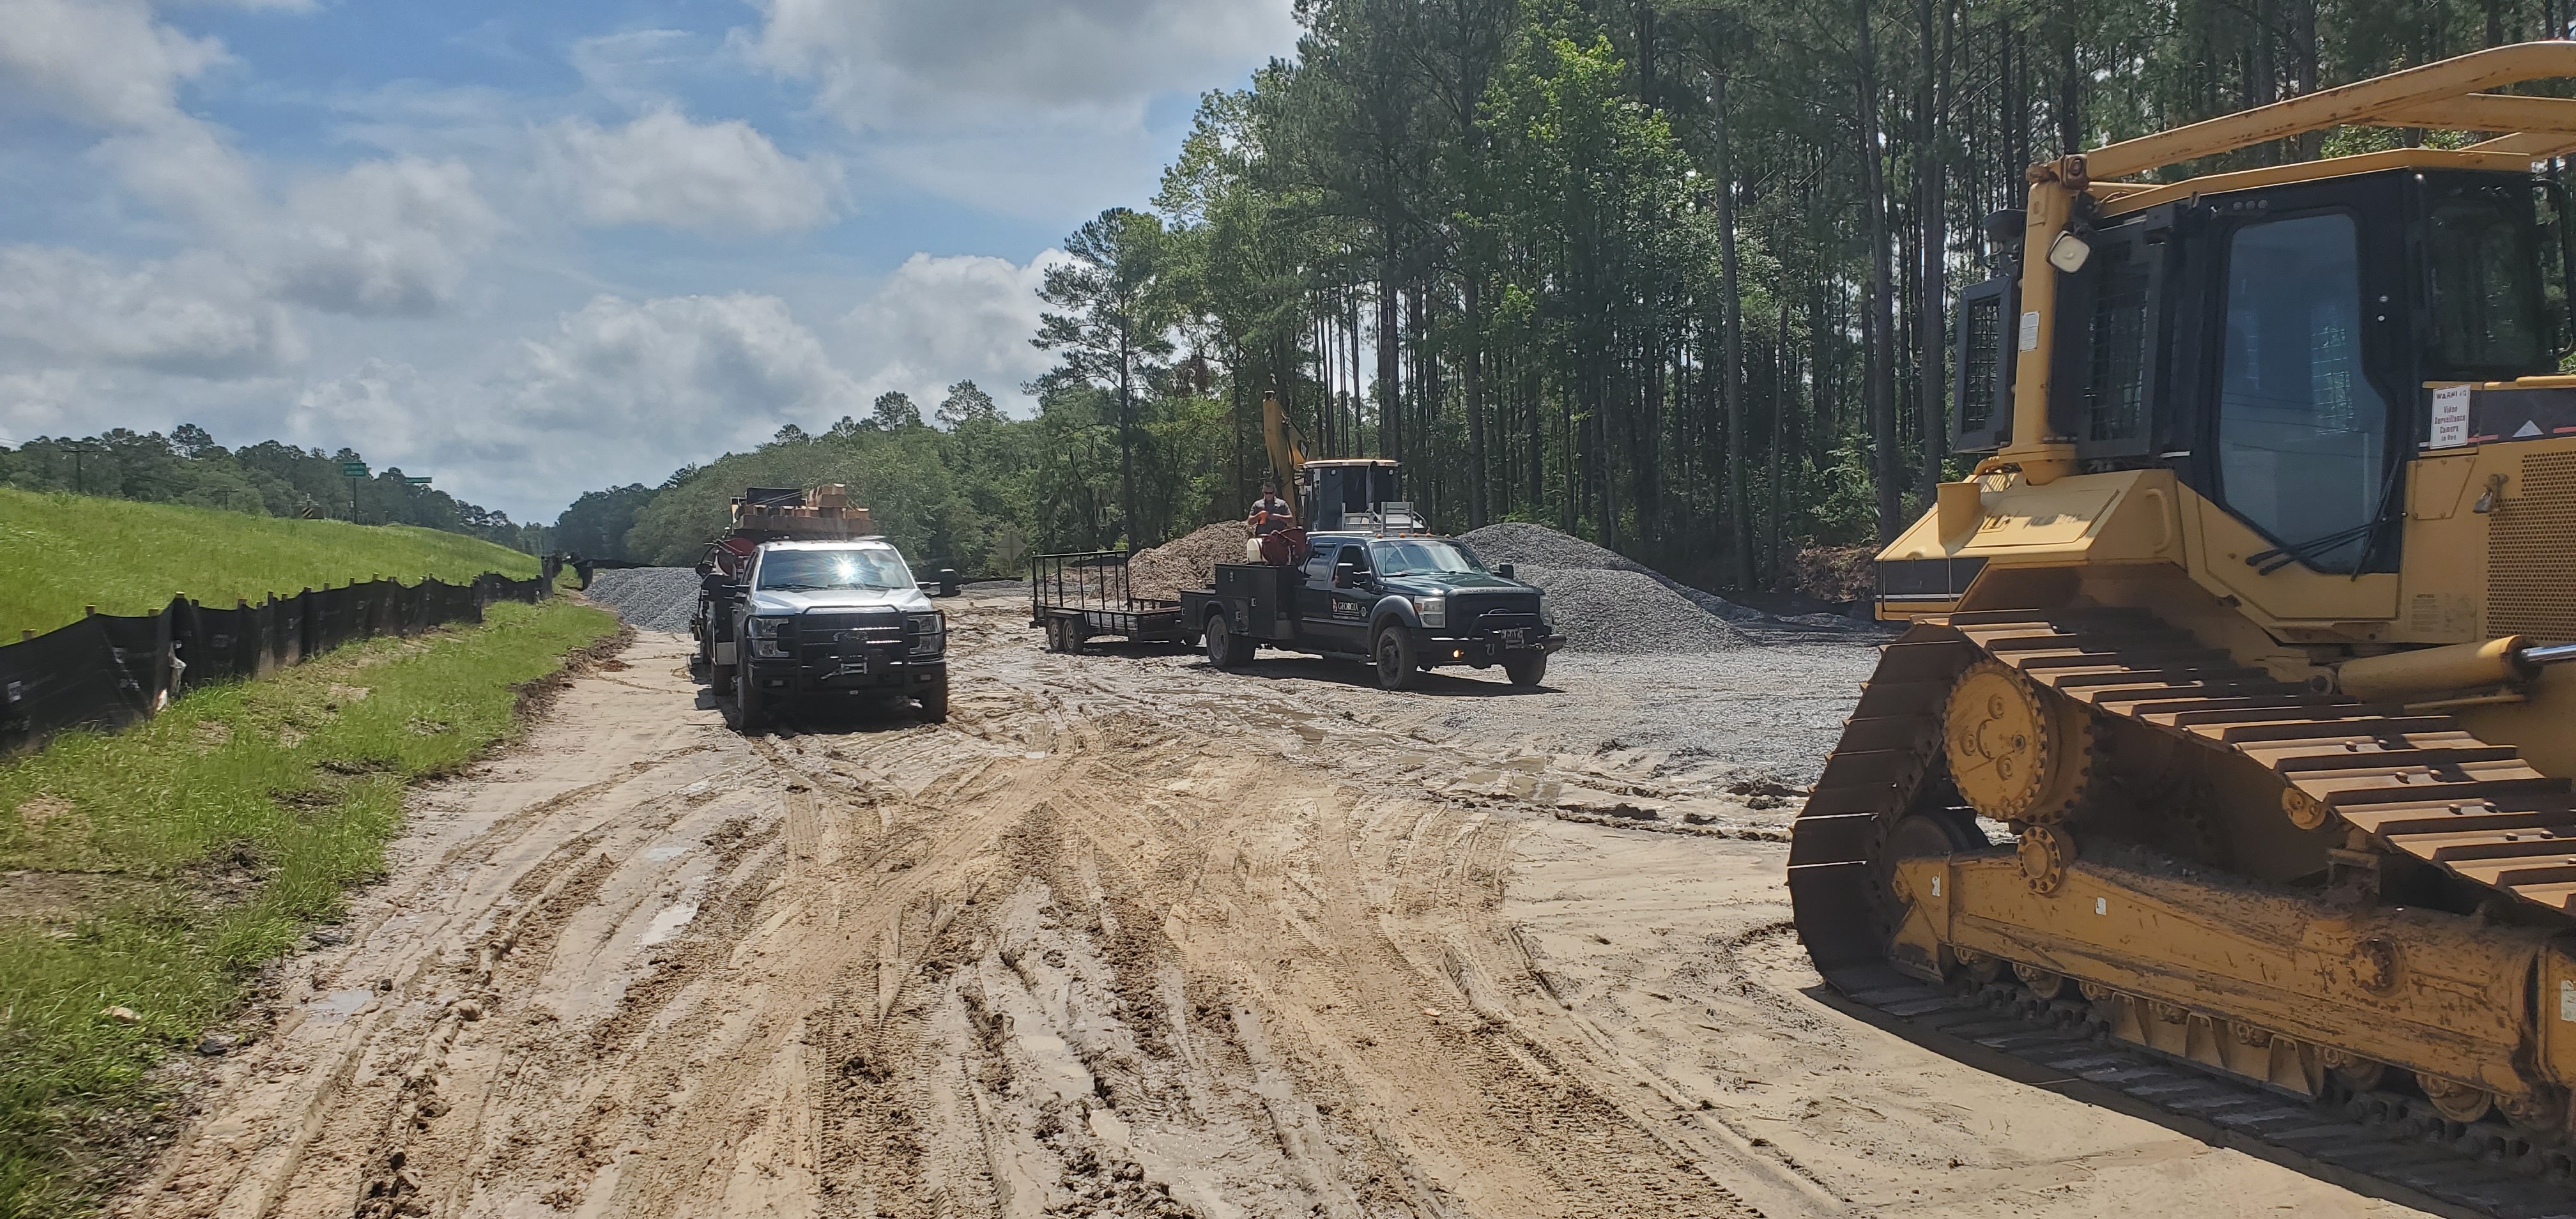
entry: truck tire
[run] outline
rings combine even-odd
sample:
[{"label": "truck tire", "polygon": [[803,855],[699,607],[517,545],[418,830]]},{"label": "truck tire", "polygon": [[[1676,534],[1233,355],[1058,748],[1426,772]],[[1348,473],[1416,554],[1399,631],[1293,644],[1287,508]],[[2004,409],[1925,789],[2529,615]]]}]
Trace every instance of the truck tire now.
[{"label": "truck tire", "polygon": [[766,732],[770,726],[771,717],[767,701],[756,682],[744,674],[738,674],[735,684],[734,700],[737,711],[733,721],[736,730],[747,735],[758,735]]},{"label": "truck tire", "polygon": [[1542,652],[1505,659],[1503,666],[1512,686],[1525,688],[1538,686],[1544,680],[1548,666],[1548,655]]},{"label": "truck tire", "polygon": [[949,692],[947,683],[943,680],[939,684],[925,689],[918,696],[921,709],[921,717],[924,722],[937,724],[948,722],[948,698]]},{"label": "truck tire", "polygon": [[1372,648],[1377,678],[1382,688],[1392,691],[1407,690],[1415,684],[1418,672],[1414,648],[1409,634],[1401,623],[1388,623],[1377,630]]},{"label": "truck tire", "polygon": [[1204,632],[1205,649],[1212,666],[1219,669],[1235,669],[1249,658],[1250,648],[1247,641],[1236,635],[1226,614],[1220,611],[1209,615]]}]

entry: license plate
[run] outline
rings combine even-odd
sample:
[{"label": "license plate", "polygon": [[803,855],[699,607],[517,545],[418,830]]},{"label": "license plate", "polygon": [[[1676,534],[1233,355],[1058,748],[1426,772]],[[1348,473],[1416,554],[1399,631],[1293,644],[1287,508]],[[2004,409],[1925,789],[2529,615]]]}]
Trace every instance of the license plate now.
[{"label": "license plate", "polygon": [[1502,640],[1509,646],[1526,646],[1528,642],[1528,630],[1524,628],[1510,628],[1501,631]]},{"label": "license plate", "polygon": [[846,675],[876,675],[882,672],[886,664],[882,657],[873,653],[861,656],[845,658],[839,671]]}]

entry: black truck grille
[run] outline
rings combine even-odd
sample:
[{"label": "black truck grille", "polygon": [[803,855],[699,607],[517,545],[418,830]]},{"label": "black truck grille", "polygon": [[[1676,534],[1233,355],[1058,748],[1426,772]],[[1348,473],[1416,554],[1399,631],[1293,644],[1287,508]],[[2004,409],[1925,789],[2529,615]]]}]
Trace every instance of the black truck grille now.
[{"label": "black truck grille", "polygon": [[860,656],[871,650],[901,650],[909,646],[904,617],[898,611],[880,614],[805,614],[792,620],[793,648],[800,657],[813,658]]},{"label": "black truck grille", "polygon": [[1473,632],[1511,630],[1535,630],[1540,626],[1539,599],[1535,592],[1512,590],[1474,593],[1453,593],[1450,598],[1449,621],[1453,629]]}]

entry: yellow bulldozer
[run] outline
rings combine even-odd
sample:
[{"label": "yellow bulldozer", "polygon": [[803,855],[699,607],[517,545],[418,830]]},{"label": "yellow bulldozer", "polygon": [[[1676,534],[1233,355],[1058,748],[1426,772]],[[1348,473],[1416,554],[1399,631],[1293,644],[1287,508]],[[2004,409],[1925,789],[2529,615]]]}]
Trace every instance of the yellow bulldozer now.
[{"label": "yellow bulldozer", "polygon": [[[1861,1002],[1925,987],[1996,990],[2075,1016],[2119,1046],[2301,1097],[2396,1096],[2463,1131],[2503,1131],[2500,1147],[2567,1149],[2576,1071],[2576,400],[2576,377],[2557,375],[2575,341],[2568,194],[2535,164],[2576,149],[2576,100],[2498,92],[2524,82],[2576,78],[2576,42],[2505,46],[2106,146],[2031,168],[2028,207],[1988,223],[2019,242],[2018,270],[1960,295],[1954,447],[1985,456],[1878,558],[1879,616],[1912,624],[1884,653],[1794,829],[1788,879],[1799,933],[1824,978]],[[2154,182],[2145,176],[2186,162],[2348,125],[2471,133],[2464,148],[2407,147]]]}]

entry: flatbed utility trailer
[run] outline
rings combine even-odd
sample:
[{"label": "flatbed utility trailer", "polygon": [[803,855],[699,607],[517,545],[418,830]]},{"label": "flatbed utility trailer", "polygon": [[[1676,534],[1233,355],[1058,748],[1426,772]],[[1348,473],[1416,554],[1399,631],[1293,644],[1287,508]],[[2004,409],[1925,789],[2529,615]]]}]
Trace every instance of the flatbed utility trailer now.
[{"label": "flatbed utility trailer", "polygon": [[1135,643],[1177,643],[1192,647],[1198,643],[1179,602],[1136,598],[1131,592],[1128,550],[1037,555],[1031,559],[1032,625],[1045,630],[1048,651],[1077,652],[1091,637],[1122,636]]}]

